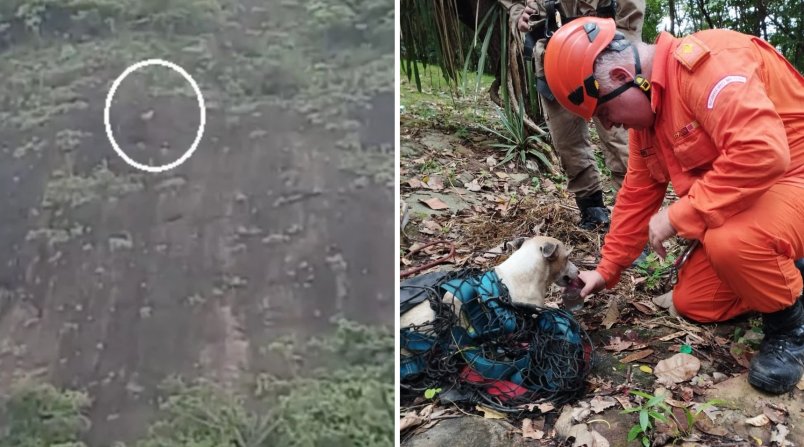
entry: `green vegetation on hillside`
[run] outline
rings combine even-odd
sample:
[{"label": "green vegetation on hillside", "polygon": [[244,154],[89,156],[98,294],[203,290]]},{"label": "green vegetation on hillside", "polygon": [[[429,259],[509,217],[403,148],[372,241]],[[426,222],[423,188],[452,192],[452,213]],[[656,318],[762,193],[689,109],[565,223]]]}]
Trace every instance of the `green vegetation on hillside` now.
[{"label": "green vegetation on hillside", "polygon": [[[211,382],[200,380],[189,383],[175,377],[165,381],[160,406],[146,435],[129,447],[213,447],[228,446],[251,447],[285,446],[290,447],[385,447],[393,444],[394,410],[394,336],[392,330],[368,327],[341,321],[334,335],[295,346],[281,347],[291,355],[302,355],[306,358],[316,358],[323,365],[288,379],[261,377],[251,393],[223,389]],[[92,405],[91,396],[83,392],[58,389],[48,384],[26,381],[19,383],[3,401],[0,410],[6,425],[0,430],[0,447],[87,447],[80,439],[91,426],[87,414]],[[114,447],[125,447],[120,442]]]}]

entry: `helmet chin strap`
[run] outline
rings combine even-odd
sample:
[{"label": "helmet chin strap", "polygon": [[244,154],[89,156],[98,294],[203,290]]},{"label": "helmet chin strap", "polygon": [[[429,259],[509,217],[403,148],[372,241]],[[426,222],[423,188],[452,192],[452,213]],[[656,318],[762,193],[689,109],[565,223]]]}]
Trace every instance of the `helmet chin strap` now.
[{"label": "helmet chin strap", "polygon": [[650,91],[651,87],[650,83],[641,73],[641,65],[639,55],[636,46],[631,44],[627,45],[631,47],[634,54],[635,64],[635,78],[630,82],[626,83],[609,93],[603,96],[598,99],[598,105],[605,103],[617,97],[632,87],[638,87],[648,98],[650,101],[651,95]]}]

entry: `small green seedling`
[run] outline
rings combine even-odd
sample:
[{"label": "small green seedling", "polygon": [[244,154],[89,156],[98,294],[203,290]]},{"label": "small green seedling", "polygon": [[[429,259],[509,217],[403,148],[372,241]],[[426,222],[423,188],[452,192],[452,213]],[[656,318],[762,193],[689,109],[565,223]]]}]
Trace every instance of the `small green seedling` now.
[{"label": "small green seedling", "polygon": [[651,444],[651,437],[655,429],[656,420],[668,425],[672,420],[678,428],[680,436],[687,436],[691,433],[698,416],[707,408],[723,402],[715,399],[702,404],[699,409],[692,411],[688,408],[683,408],[687,424],[685,428],[681,425],[670,407],[664,401],[667,396],[661,395],[656,396],[637,390],[631,390],[630,393],[647,400],[639,406],[621,411],[623,414],[634,413],[639,413],[639,422],[632,427],[628,434],[628,440],[629,442],[639,439],[641,443],[644,447],[649,447]]}]

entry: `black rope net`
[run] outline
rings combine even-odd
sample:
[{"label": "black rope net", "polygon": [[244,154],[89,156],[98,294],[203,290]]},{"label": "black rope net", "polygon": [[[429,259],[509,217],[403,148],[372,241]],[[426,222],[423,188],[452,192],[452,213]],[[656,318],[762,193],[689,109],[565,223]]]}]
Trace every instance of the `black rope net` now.
[{"label": "black rope net", "polygon": [[[500,411],[511,412],[531,411],[534,404],[549,402],[556,407],[579,399],[585,393],[585,384],[594,360],[591,339],[572,316],[564,310],[511,303],[509,292],[493,273],[471,268],[443,274],[433,283],[425,285],[402,284],[403,299],[412,292],[426,305],[432,309],[431,319],[400,329],[401,349],[401,398],[404,405],[423,395],[428,390],[439,390],[439,398],[457,402],[483,403]],[[402,302],[403,313],[416,305]]]}]

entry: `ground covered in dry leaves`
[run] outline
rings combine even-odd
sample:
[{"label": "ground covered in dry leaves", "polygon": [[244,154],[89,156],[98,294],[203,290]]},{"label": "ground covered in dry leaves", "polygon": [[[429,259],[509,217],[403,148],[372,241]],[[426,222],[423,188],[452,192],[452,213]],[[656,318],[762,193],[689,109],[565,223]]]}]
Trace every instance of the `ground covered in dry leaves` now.
[{"label": "ground covered in dry leaves", "polygon": [[[732,322],[704,326],[670,315],[653,301],[669,290],[667,279],[672,261],[683,248],[683,241],[672,241],[671,255],[664,262],[654,255],[625,273],[618,287],[590,297],[575,316],[592,339],[598,361],[588,379],[585,398],[559,409],[545,403],[513,418],[481,406],[469,409],[422,396],[402,406],[402,445],[421,447],[441,445],[445,442],[458,446],[517,445],[607,446],[612,445],[804,445],[803,381],[790,395],[773,397],[756,392],[746,381],[747,366],[762,337],[759,315],[749,315]],[[599,261],[603,234],[578,229],[579,214],[557,162],[553,171],[535,161],[500,164],[505,154],[491,145],[500,142],[482,127],[501,128],[494,106],[483,90],[457,97],[433,80],[420,93],[403,75],[401,109],[401,190],[402,198],[401,273],[405,277],[432,270],[472,267],[490,268],[506,259],[505,242],[539,234],[554,237],[573,247],[571,258],[582,269],[592,269]],[[546,305],[559,307],[561,291],[554,286]]]}]

